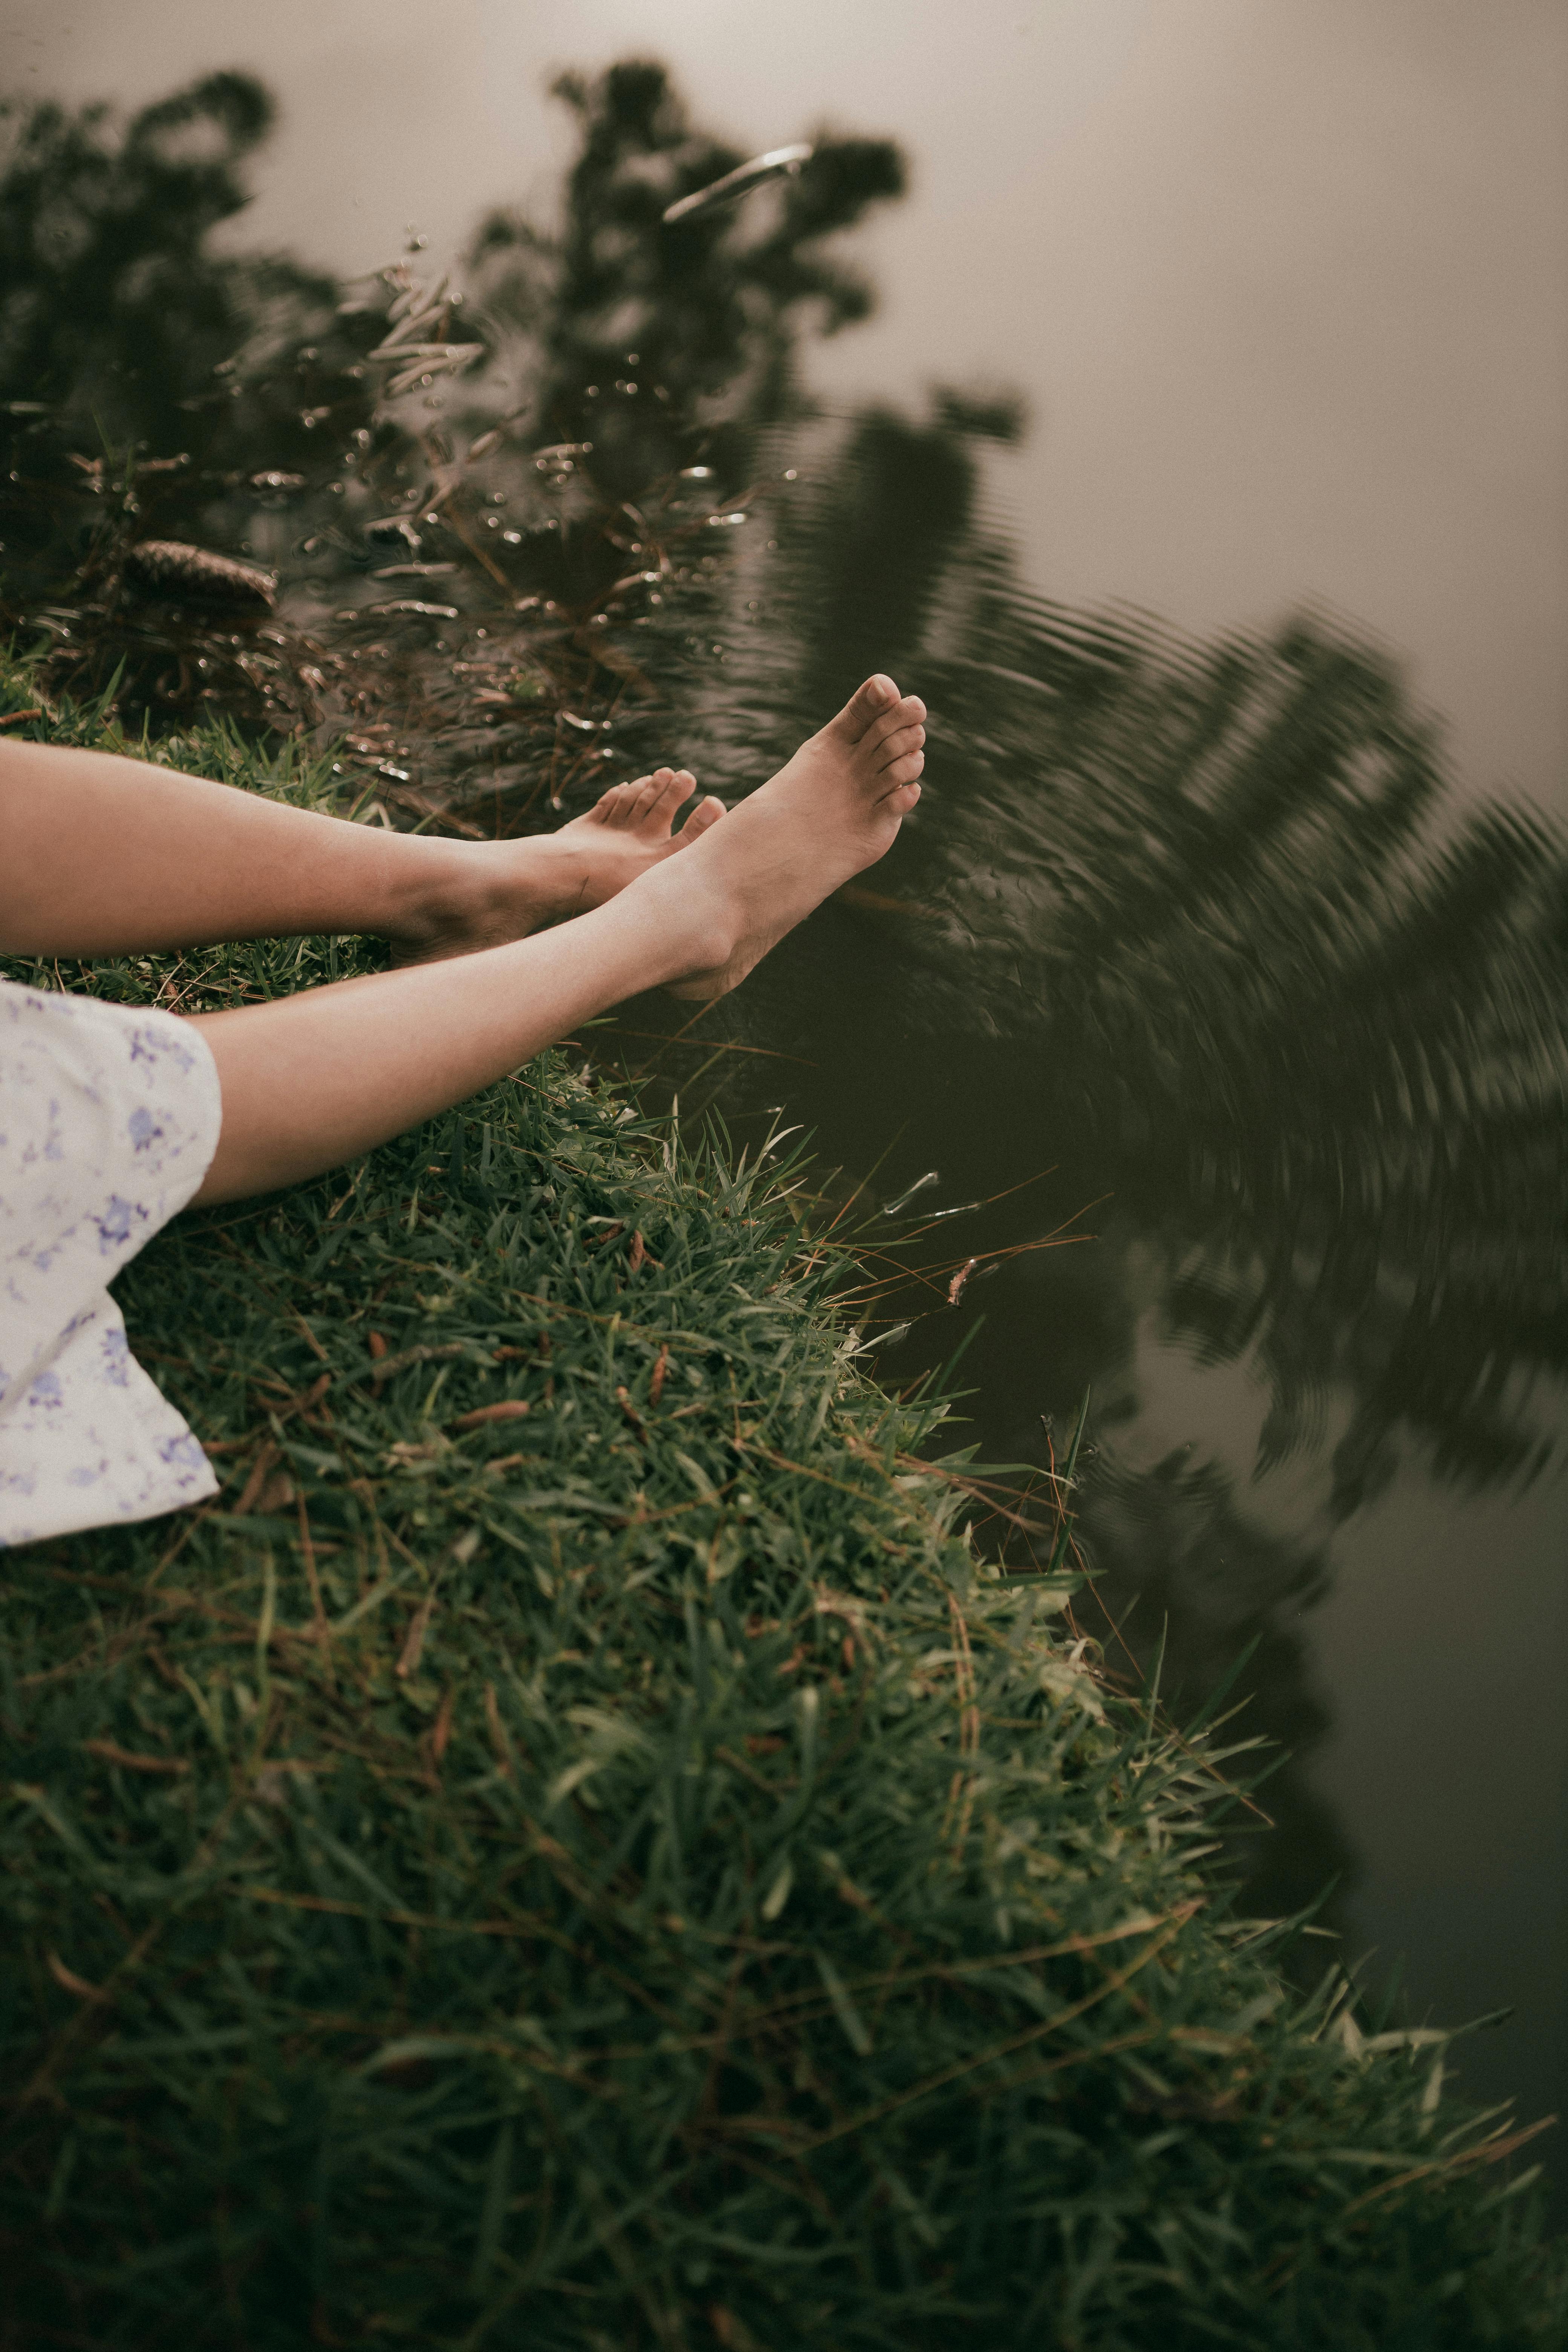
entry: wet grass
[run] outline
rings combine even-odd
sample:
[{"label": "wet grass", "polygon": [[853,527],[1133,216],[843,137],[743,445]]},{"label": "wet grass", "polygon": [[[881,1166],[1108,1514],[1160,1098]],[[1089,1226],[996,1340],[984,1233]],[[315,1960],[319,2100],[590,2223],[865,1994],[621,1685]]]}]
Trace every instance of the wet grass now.
[{"label": "wet grass", "polygon": [[[940,1405],[892,1400],[868,1377],[836,1299],[847,1268],[804,1228],[784,1175],[680,1142],[557,1054],[348,1170],[279,1197],[180,1219],[118,1286],[135,1349],[210,1448],[224,1492],[198,1512],[16,1551],[4,1578],[0,2230],[8,2345],[294,2350],[301,2343],[866,2352],[918,2346],[1458,2347],[1562,2345],[1568,2291],[1505,2119],[1479,2119],[1442,2097],[1442,2042],[1369,2031],[1336,1971],[1304,2000],[1275,1974],[1276,1933],[1231,1917],[1206,1856],[1227,1797],[1219,1745],[1178,1738],[1100,1681],[1072,1633],[1064,1577],[1001,1578],[966,1534],[963,1463],[934,1464]],[[305,985],[367,960],[360,942],[309,941],[26,975],[185,1010]],[[309,799],[329,788],[325,767],[265,772],[228,738],[165,742],[160,755]],[[37,702],[21,670],[0,687],[0,709]],[[90,714],[22,724],[88,740]]]}]

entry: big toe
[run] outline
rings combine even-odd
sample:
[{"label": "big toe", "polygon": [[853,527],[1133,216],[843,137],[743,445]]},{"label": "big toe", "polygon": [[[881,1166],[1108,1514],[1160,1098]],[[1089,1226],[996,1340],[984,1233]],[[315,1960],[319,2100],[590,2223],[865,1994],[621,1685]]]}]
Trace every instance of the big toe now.
[{"label": "big toe", "polygon": [[677,849],[689,845],[726,814],[724,803],[715,795],[707,795],[688,814],[672,845]]},{"label": "big toe", "polygon": [[829,722],[829,731],[836,732],[851,744],[858,743],[875,722],[899,702],[899,690],[893,680],[885,674],[877,673],[866,680],[835,719]]}]

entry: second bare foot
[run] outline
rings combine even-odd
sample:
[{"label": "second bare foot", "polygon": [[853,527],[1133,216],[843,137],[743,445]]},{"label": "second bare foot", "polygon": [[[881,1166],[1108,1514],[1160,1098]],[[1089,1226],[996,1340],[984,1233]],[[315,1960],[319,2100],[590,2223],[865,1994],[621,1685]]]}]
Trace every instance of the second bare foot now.
[{"label": "second bare foot", "polygon": [[395,963],[427,961],[495,946],[602,905],[658,863],[689,848],[725,814],[722,802],[709,794],[691,808],[679,832],[673,820],[697,789],[690,771],[664,769],[606,791],[592,809],[553,833],[500,844],[444,844],[450,854],[394,943]]}]

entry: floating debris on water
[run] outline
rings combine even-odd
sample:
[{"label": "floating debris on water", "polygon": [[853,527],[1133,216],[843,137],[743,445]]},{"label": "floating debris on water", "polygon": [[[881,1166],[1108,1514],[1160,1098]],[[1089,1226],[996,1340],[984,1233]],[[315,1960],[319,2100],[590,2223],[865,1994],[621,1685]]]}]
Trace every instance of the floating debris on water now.
[{"label": "floating debris on water", "polygon": [[665,226],[674,225],[742,198],[758,186],[778,177],[795,176],[815,152],[810,144],[795,143],[755,156],[723,176],[667,206],[661,217]]},{"label": "floating debris on water", "polygon": [[978,1263],[976,1257],[971,1256],[952,1277],[948,1291],[948,1303],[950,1307],[957,1307],[961,1301],[965,1287]]},{"label": "floating debris on water", "polygon": [[884,1204],[882,1213],[889,1217],[900,1214],[910,1202],[920,1193],[941,1181],[940,1171],[934,1169],[925,1172],[892,1201]]},{"label": "floating debris on water", "polygon": [[249,478],[250,487],[259,491],[282,492],[297,490],[305,487],[306,478],[300,474],[274,469],[267,469],[252,475]]},{"label": "floating debris on water", "polygon": [[405,515],[393,515],[373,520],[364,526],[364,537],[371,545],[387,549],[403,549],[412,555],[416,555],[422,544],[420,536]]},{"label": "floating debris on water", "polygon": [[[395,397],[416,384],[428,385],[438,373],[459,371],[484,355],[484,346],[478,343],[434,343],[403,346],[395,356],[409,362],[390,379],[385,387],[385,397]],[[384,349],[371,354],[372,359],[393,356]]]},{"label": "floating debris on water", "polygon": [[364,608],[367,614],[376,616],[405,615],[453,619],[460,616],[458,608],[451,605],[428,603],[411,598],[404,598],[377,603]]},{"label": "floating debris on water", "polygon": [[149,540],[129,549],[123,560],[123,578],[145,595],[226,603],[271,610],[278,584],[277,574],[183,541]]}]

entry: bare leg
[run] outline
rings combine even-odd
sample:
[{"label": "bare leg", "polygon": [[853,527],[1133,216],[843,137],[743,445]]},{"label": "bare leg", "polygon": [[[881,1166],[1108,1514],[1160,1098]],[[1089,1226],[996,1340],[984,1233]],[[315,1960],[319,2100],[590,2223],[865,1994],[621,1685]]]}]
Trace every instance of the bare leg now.
[{"label": "bare leg", "polygon": [[564,925],[463,958],[424,962],[195,1019],[217,1065],[223,1104],[221,1134],[197,1202],[220,1201],[273,1189],[333,1167],[496,1081],[593,1013],[705,961],[724,935],[700,892],[686,905],[642,899],[635,883],[605,906]]},{"label": "bare leg", "polygon": [[687,845],[724,812],[717,800],[704,800],[672,837],[672,819],[695,789],[689,772],[666,770],[606,793],[592,812],[551,835],[496,845],[449,842],[348,823],[115,754],[0,741],[0,952],[91,957],[294,933],[366,932],[390,938],[402,959],[460,953],[521,935],[601,903],[653,863]]},{"label": "bare leg", "polygon": [[877,677],[774,778],[679,856],[656,862],[606,904],[563,926],[455,961],[417,965],[197,1019],[216,1062],[224,1099],[219,1147],[197,1199],[213,1202],[274,1188],[337,1164],[497,1080],[583,1020],[638,991],[662,984],[712,995],[733,984],[777,939],[831,891],[885,853],[918,797],[925,707]]}]

